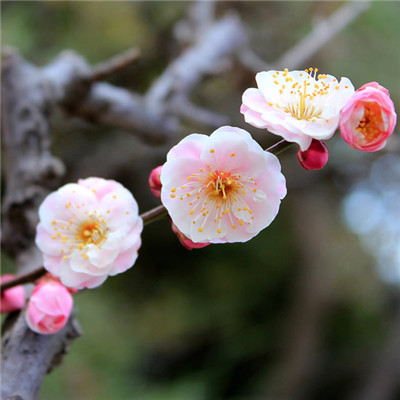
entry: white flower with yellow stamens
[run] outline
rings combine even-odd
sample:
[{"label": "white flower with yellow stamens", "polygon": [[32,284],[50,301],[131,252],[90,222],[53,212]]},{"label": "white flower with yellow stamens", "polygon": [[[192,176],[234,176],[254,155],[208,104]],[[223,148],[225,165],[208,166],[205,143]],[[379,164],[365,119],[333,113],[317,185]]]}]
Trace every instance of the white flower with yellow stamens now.
[{"label": "white flower with yellow stamens", "polygon": [[210,136],[192,133],[171,149],[167,156],[167,162],[163,165],[161,175],[161,200],[168,211],[173,222],[182,233],[195,243],[205,243],[244,242],[252,238],[271,223],[278,212],[281,200],[286,194],[285,179],[281,172],[281,166],[276,156],[263,150],[251,137],[249,133],[239,128],[225,126],[218,129]]},{"label": "white flower with yellow stamens", "polygon": [[319,74],[317,69],[311,69],[303,71],[273,71],[261,72],[256,75],[257,88],[249,88],[243,93],[241,112],[245,116],[245,121],[259,128],[265,128],[275,134],[283,137],[287,141],[297,143],[303,152],[310,146],[312,139],[323,140],[329,139],[334,133],[338,126],[341,110],[348,99],[354,92],[354,88],[349,78],[343,78],[339,81],[331,75]]},{"label": "white flower with yellow stamens", "polygon": [[141,244],[140,236],[144,221],[139,217],[137,204],[131,193],[120,184],[112,180],[107,180],[99,178],[87,178],[75,184],[68,184],[47,196],[39,209],[40,222],[37,228],[36,243],[43,255],[44,267],[55,276],[60,278],[61,282],[66,286],[79,289],[96,287],[105,281],[108,276],[123,272],[133,265],[138,255],[138,250]]}]

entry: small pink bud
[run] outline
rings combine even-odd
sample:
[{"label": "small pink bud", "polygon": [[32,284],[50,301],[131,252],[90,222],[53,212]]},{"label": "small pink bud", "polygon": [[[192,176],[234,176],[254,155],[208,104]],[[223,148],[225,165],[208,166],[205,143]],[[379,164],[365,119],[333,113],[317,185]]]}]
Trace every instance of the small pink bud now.
[{"label": "small pink bud", "polygon": [[305,169],[310,170],[315,170],[322,169],[326,164],[328,160],[329,156],[328,148],[324,142],[313,139],[311,145],[307,150],[303,151],[299,150],[297,154],[297,157],[300,163]]},{"label": "small pink bud", "polygon": [[41,334],[52,334],[57,332],[65,326],[71,313],[73,305],[73,299],[68,289],[60,283],[56,281],[45,281],[37,285],[33,291],[29,300],[25,316],[26,316],[26,321],[30,329]]},{"label": "small pink bud", "polygon": [[180,242],[186,249],[190,250],[198,248],[202,248],[207,246],[211,243],[208,242],[204,243],[196,243],[191,240],[184,235],[176,226],[172,221],[171,223],[172,229],[173,231],[177,236]]},{"label": "small pink bud", "polygon": [[152,193],[156,198],[160,199],[161,191],[162,183],[161,185],[160,177],[161,173],[162,165],[161,165],[152,170],[152,171],[149,177],[149,183],[150,189]]},{"label": "small pink bud", "polygon": [[353,148],[364,151],[376,151],[382,149],[385,145],[388,137],[392,134],[396,124],[397,116],[395,112],[394,105],[390,98],[388,90],[376,82],[371,82],[364,85],[353,94],[342,109],[339,125],[341,134],[344,140]]},{"label": "small pink bud", "polygon": [[[19,285],[6,290],[1,294],[0,307],[0,313],[7,313],[15,311],[22,309],[25,303],[25,291],[23,285]],[[5,282],[15,277],[11,274],[7,274],[0,277],[0,282]]]}]

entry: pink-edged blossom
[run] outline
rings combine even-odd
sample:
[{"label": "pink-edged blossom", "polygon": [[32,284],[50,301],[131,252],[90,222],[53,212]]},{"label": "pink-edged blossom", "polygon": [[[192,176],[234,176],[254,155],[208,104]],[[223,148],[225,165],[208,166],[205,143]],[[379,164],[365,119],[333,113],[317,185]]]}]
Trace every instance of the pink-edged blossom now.
[{"label": "pink-edged blossom", "polygon": [[256,75],[257,88],[249,88],[244,92],[240,111],[244,116],[246,122],[258,128],[266,128],[271,132],[282,137],[287,141],[297,143],[304,152],[311,144],[312,139],[323,140],[329,139],[338,127],[340,111],[348,99],[354,92],[354,88],[349,78],[343,78],[339,81],[331,75],[317,74],[318,69],[311,69],[303,71],[267,71],[261,72]]},{"label": "pink-edged blossom", "polygon": [[[19,285],[13,287],[6,290],[1,293],[0,306],[0,313],[8,313],[19,310],[23,308],[25,303],[25,291],[23,285]],[[0,282],[4,283],[15,277],[11,274],[6,274],[0,277]]]},{"label": "pink-edged blossom", "polygon": [[191,240],[182,233],[176,226],[173,222],[171,222],[171,226],[173,231],[177,236],[180,242],[185,248],[189,250],[202,248],[207,246],[211,244],[209,242],[201,243],[196,243]]},{"label": "pink-edged blossom", "polygon": [[149,186],[152,193],[155,197],[159,199],[161,195],[161,184],[160,177],[161,173],[162,165],[153,169],[150,174],[149,179]]},{"label": "pink-edged blossom", "polygon": [[44,334],[54,334],[64,327],[67,322],[73,307],[73,300],[70,291],[60,283],[56,281],[44,281],[36,286],[33,290],[27,306],[25,317],[27,323],[30,329],[37,333]]},{"label": "pink-edged blossom", "polygon": [[297,155],[298,160],[303,167],[308,170],[315,170],[322,169],[326,164],[328,160],[329,156],[328,148],[324,142],[313,139],[311,144],[306,151],[302,151],[299,148]]},{"label": "pink-edged blossom", "polygon": [[138,206],[133,196],[129,191],[116,181],[99,178],[87,178],[64,186],[47,196],[39,209],[40,222],[37,228],[36,243],[43,254],[44,267],[55,276],[60,278],[61,282],[66,286],[80,289],[85,287],[92,288],[97,286],[104,282],[109,275],[115,275],[125,271],[135,263],[141,243],[141,232],[144,224],[138,213]]},{"label": "pink-edged blossom", "polygon": [[388,137],[392,134],[396,124],[397,117],[394,106],[387,89],[375,82],[371,82],[364,85],[355,92],[349,99],[341,111],[340,130],[343,139],[352,147],[359,150],[372,152],[382,149],[385,145]]},{"label": "pink-edged blossom", "polygon": [[162,167],[161,178],[162,186],[161,199],[175,225],[187,238],[196,243],[246,242],[270,224],[278,213],[281,200],[286,194],[286,183],[281,171],[281,166],[276,156],[263,150],[251,137],[249,133],[242,129],[228,126],[224,126],[218,129],[209,136],[201,134],[190,134],[168,152],[166,164]]}]

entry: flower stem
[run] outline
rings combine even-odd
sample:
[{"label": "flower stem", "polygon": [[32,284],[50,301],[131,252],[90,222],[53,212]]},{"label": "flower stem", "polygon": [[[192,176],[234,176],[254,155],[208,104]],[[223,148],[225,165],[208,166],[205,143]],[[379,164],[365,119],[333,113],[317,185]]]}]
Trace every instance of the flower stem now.
[{"label": "flower stem", "polygon": [[163,205],[160,205],[140,215],[144,223],[144,225],[146,225],[159,219],[167,215],[168,213],[166,209]]},{"label": "flower stem", "polygon": [[286,140],[281,140],[281,141],[271,146],[264,151],[266,151],[270,152],[276,155],[278,155],[285,151],[293,145],[295,144],[291,142],[287,142]]}]

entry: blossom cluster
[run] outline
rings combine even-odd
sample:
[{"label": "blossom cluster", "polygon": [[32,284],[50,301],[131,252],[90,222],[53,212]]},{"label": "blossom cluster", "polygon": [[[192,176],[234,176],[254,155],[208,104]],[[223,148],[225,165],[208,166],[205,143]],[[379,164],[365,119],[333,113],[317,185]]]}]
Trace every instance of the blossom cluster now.
[{"label": "blossom cluster", "polygon": [[[187,136],[168,151],[165,163],[152,171],[149,178],[150,191],[162,202],[169,215],[172,229],[184,247],[190,250],[217,243],[246,242],[270,225],[277,215],[282,200],[287,194],[286,181],[273,147],[265,150],[242,127],[222,126],[209,135],[194,133]],[[141,243],[143,221],[138,212],[138,205],[130,191],[114,180],[91,177],[64,186],[47,196],[39,209],[40,222],[37,227],[36,243],[43,256],[43,265],[50,275],[38,281],[27,305],[26,322],[32,330],[39,333],[55,333],[65,325],[72,311],[73,303],[72,294],[81,289],[98,287],[110,276],[124,272],[135,263]],[[333,75],[319,74],[316,68],[303,71],[264,71],[256,75],[257,88],[249,88],[243,93],[240,111],[246,122],[255,127],[266,130],[285,139],[280,144],[288,142],[298,144],[297,159],[303,167],[310,170],[321,169],[328,160],[328,149],[325,143],[339,127],[343,139],[352,147],[364,151],[377,151],[384,147],[389,136],[393,133],[397,117],[388,90],[375,82],[366,84],[356,91],[348,78],[336,79]],[[24,287],[18,286],[3,292],[1,299],[1,312],[10,312],[25,307]],[[11,278],[4,275],[3,282]]]}]

